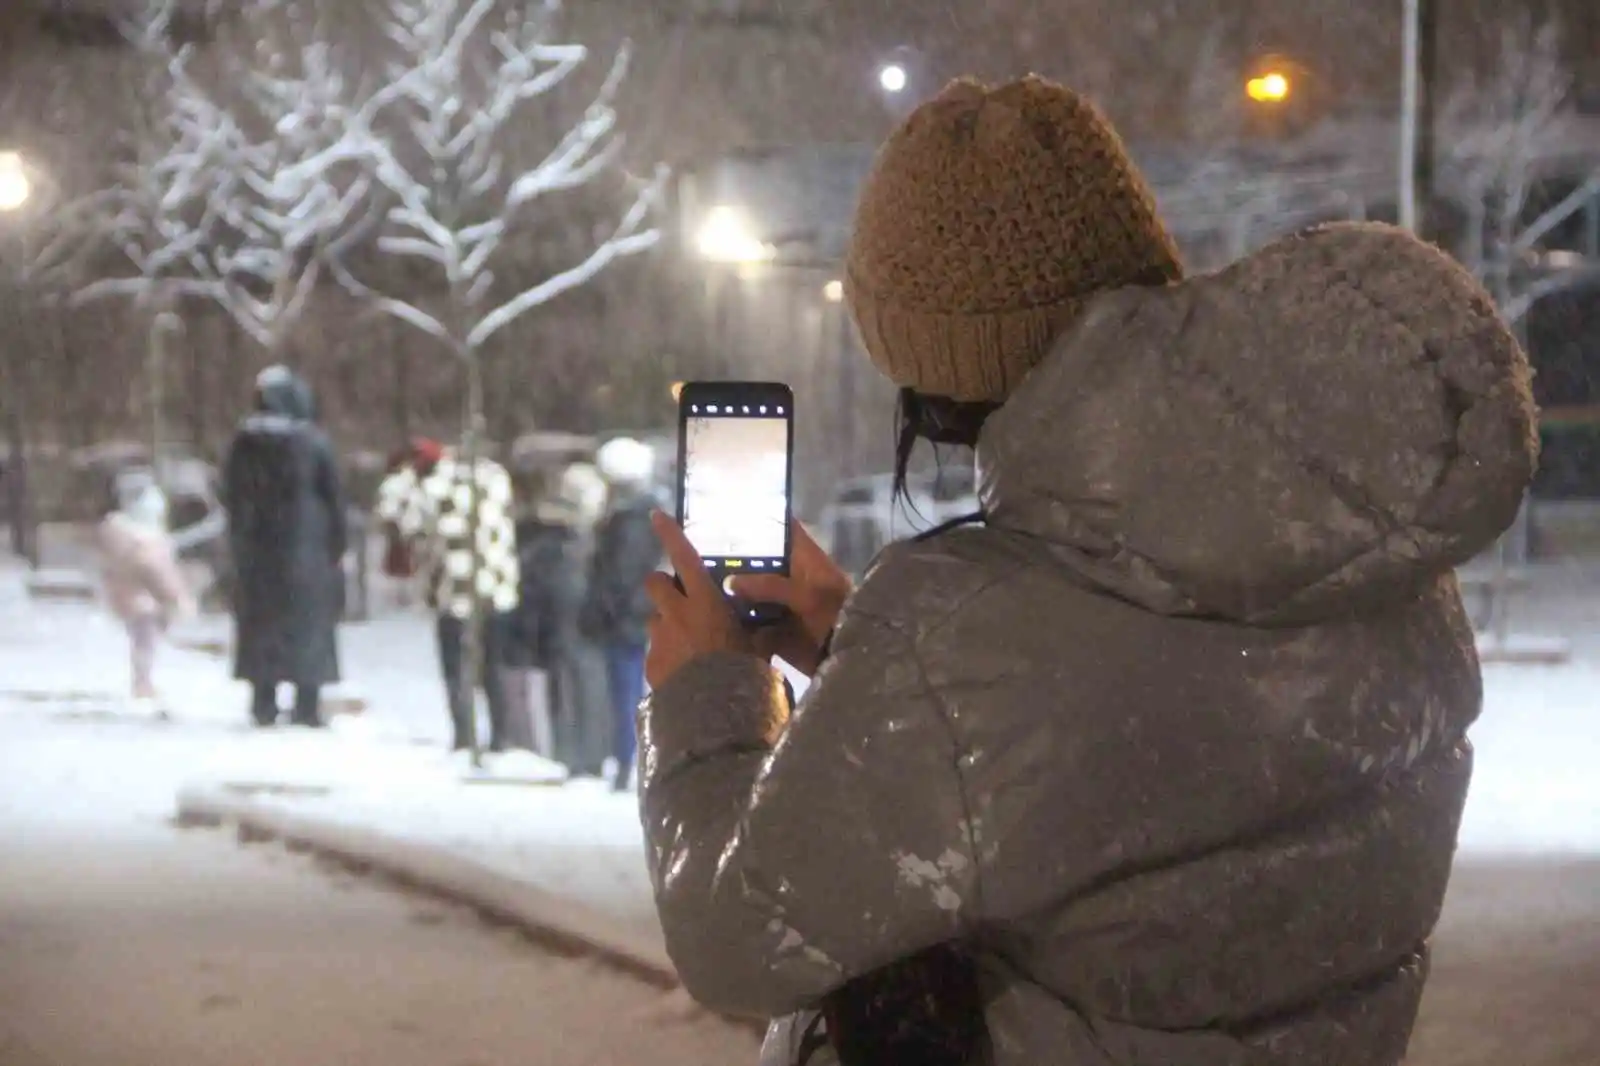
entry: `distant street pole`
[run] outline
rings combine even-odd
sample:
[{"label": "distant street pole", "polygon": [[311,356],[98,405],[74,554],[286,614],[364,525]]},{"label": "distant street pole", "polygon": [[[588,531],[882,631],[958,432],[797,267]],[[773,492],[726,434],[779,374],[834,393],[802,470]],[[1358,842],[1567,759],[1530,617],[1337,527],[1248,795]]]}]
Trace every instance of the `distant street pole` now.
[{"label": "distant street pole", "polygon": [[1437,0],[1403,0],[1402,88],[1399,163],[1399,223],[1425,239],[1431,234],[1430,207],[1435,200],[1436,108],[1438,89]]}]

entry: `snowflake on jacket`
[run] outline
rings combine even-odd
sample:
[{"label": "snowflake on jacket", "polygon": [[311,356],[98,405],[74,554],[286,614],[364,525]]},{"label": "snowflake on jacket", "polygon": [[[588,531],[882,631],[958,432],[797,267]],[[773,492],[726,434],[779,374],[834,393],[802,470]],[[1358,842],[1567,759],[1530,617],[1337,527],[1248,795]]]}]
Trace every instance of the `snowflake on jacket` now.
[{"label": "snowflake on jacket", "polygon": [[428,582],[428,605],[439,613],[466,620],[473,606],[469,583],[472,567],[469,513],[476,480],[478,511],[477,542],[481,557],[477,586],[487,605],[497,613],[512,611],[518,606],[520,577],[512,512],[513,496],[511,479],[504,466],[485,458],[475,463],[475,478],[469,479],[465,464],[448,454],[424,477],[408,466],[387,477],[380,486],[375,510],[378,521],[394,523],[402,537],[418,546],[418,570]]}]

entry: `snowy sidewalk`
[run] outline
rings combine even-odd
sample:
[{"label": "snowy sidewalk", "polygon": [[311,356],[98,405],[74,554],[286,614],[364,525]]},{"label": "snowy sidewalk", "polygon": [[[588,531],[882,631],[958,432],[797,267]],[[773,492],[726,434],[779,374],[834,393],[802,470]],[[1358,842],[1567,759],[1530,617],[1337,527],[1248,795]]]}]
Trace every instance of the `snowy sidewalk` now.
[{"label": "snowy sidewalk", "polygon": [[[575,937],[607,939],[593,930],[610,921],[617,943],[631,944],[642,967],[666,966],[644,856],[635,796],[612,794],[598,782],[579,781],[551,789],[467,783],[449,775],[417,776],[369,765],[351,748],[340,785],[326,789],[258,791],[238,787],[249,774],[237,766],[232,780],[212,769],[207,780],[182,792],[180,814],[206,822],[226,822],[346,855],[516,918],[519,897],[532,925],[561,925],[561,899],[570,903]],[[1493,666],[1485,669],[1486,712],[1473,734],[1478,753],[1476,777],[1461,835],[1460,866],[1480,867],[1523,856],[1600,856],[1600,731],[1600,671],[1582,665],[1545,668]],[[326,772],[326,767],[296,777],[304,783]]]}]

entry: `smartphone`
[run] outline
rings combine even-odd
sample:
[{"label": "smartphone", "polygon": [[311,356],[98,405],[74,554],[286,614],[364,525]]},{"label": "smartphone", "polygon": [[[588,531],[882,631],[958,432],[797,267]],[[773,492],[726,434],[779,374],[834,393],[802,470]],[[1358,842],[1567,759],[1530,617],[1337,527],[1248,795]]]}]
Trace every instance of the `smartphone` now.
[{"label": "smartphone", "polygon": [[731,579],[743,573],[789,573],[793,492],[793,391],[785,384],[769,382],[734,381],[686,381],[679,391],[679,429],[677,516],[687,536],[720,587],[732,598],[742,621],[758,626],[780,622],[788,613],[782,605],[744,602],[732,594]]}]

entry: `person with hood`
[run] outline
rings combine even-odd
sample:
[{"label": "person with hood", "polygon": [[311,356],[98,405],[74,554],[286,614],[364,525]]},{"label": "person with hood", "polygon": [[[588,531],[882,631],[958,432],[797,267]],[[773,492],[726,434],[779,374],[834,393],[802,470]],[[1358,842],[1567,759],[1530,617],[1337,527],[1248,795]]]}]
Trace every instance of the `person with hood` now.
[{"label": "person with hood", "polygon": [[[1416,1016],[1473,763],[1467,731],[1481,710],[1481,671],[1453,569],[1490,546],[1512,522],[1537,462],[1528,362],[1480,285],[1443,253],[1393,226],[1332,223],[1281,239],[1217,273],[1186,278],[1148,187],[1105,119],[1072,91],[1032,77],[994,90],[964,79],[918,110],[889,138],[864,186],[847,261],[846,296],[870,358],[902,392],[901,473],[917,439],[976,446],[981,517],[886,549],[841,609],[843,577],[798,531],[792,577],[751,580],[744,593],[789,602],[797,621],[767,634],[740,628],[678,527],[663,515],[655,523],[685,588],[652,576],[651,695],[641,711],[641,810],[665,943],[688,992],[714,1009],[773,1019],[762,1061],[1090,1066],[1398,1066]],[[815,675],[799,706],[790,708],[770,651]]]},{"label": "person with hood", "polygon": [[256,381],[255,410],[238,429],[225,462],[222,490],[235,569],[235,676],[253,686],[252,717],[257,726],[270,727],[279,720],[278,685],[295,686],[291,724],[320,727],[320,689],[340,679],[336,632],[344,604],[346,522],[338,468],[330,440],[314,422],[315,406],[311,388],[289,368],[275,365],[261,372]]},{"label": "person with hood", "polygon": [[586,594],[586,577],[594,528],[605,506],[606,484],[596,469],[588,463],[573,463],[562,472],[554,492],[543,497],[517,527],[521,580],[521,604],[516,615],[519,652],[533,668],[545,674],[552,749],[548,754],[567,767],[574,777],[600,777],[606,755],[611,754],[611,712],[605,663],[600,650],[579,631],[578,619]]},{"label": "person with hood", "polygon": [[165,494],[152,479],[132,487],[98,527],[103,592],[108,607],[125,627],[129,638],[133,702],[158,710],[159,693],[154,681],[154,662],[161,636],[175,620],[193,617],[197,610],[195,598],[181,570],[173,541],[168,531],[168,506]]},{"label": "person with hood", "polygon": [[603,648],[608,672],[612,721],[614,771],[613,788],[621,793],[630,786],[635,756],[635,714],[644,694],[644,664],[647,638],[646,625],[653,611],[642,582],[661,562],[661,550],[651,526],[651,515],[660,502],[655,493],[655,452],[648,444],[629,438],[616,438],[603,444],[596,454],[596,464],[610,491],[606,512],[597,530],[581,624],[585,635]]}]

